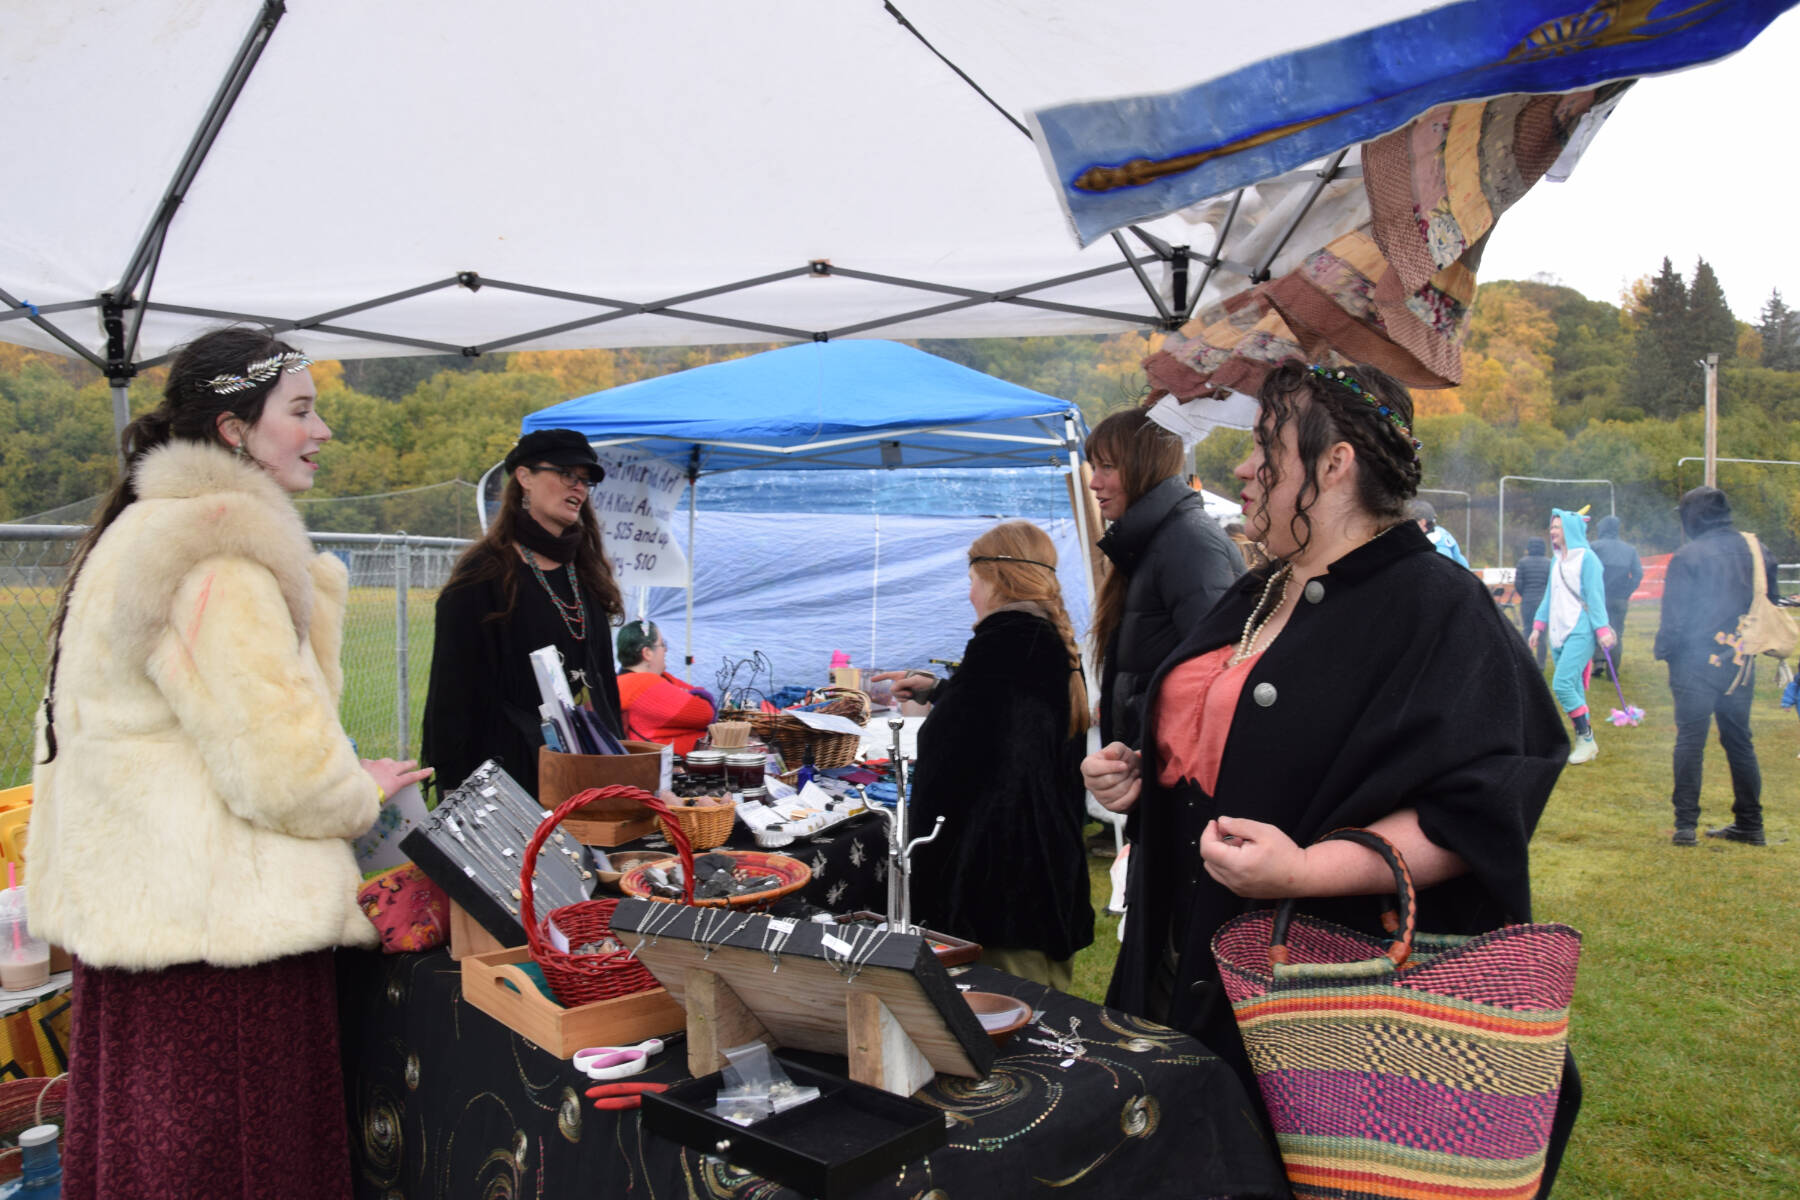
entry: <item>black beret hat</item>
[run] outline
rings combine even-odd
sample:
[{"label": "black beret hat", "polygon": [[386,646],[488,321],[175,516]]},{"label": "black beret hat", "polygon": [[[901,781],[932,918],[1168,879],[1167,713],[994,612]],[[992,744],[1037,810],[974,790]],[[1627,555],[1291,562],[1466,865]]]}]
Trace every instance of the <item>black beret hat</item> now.
[{"label": "black beret hat", "polygon": [[585,436],[576,431],[567,429],[548,429],[529,432],[522,436],[503,461],[503,467],[509,473],[519,466],[541,463],[562,467],[591,466],[594,482],[604,480],[605,471]]}]

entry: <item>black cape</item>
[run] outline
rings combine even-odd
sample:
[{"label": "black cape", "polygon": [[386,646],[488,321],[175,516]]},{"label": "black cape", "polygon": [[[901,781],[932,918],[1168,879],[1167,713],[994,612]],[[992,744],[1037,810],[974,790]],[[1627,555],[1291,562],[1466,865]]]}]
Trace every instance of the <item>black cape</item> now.
[{"label": "black cape", "polygon": [[[584,595],[587,614],[586,639],[576,642],[533,573],[521,562],[515,562],[517,598],[512,615],[504,620],[487,620],[504,602],[498,580],[467,581],[458,567],[437,600],[433,652],[421,743],[422,762],[434,767],[440,796],[458,785],[484,760],[492,758],[531,795],[536,796],[540,746],[539,693],[528,655],[542,646],[555,645],[561,651],[572,694],[579,698],[584,686],[596,715],[616,736],[622,731],[610,622],[591,598]],[[561,570],[544,574],[566,601],[568,578]],[[487,553],[479,546],[471,554]]]},{"label": "black cape", "polygon": [[[1468,934],[1531,918],[1526,846],[1568,752],[1557,707],[1523,646],[1474,574],[1438,554],[1413,522],[1404,522],[1343,558],[1307,587],[1284,631],[1253,666],[1233,718],[1214,797],[1187,781],[1172,790],[1156,785],[1155,738],[1144,738],[1144,789],[1128,823],[1133,839],[1125,936],[1107,1003],[1193,1033],[1249,1076],[1230,1006],[1219,988],[1209,942],[1220,924],[1250,906],[1205,874],[1196,845],[1201,830],[1214,815],[1240,816],[1276,824],[1303,846],[1339,826],[1364,825],[1402,808],[1416,808],[1425,835],[1465,859],[1470,873],[1418,893],[1420,929]],[[1156,673],[1147,728],[1154,730],[1161,682],[1171,667],[1238,638],[1267,578],[1261,571],[1242,579]],[[1306,901],[1302,908],[1343,924],[1379,933],[1377,898]]]},{"label": "black cape", "polygon": [[1070,656],[1055,628],[1041,617],[1020,611],[999,611],[980,621],[955,674],[934,694],[932,711],[920,729],[908,822],[913,837],[926,835],[939,814],[947,818],[938,839],[914,851],[911,901],[916,919],[937,930],[999,948],[1040,950],[1053,960],[1066,959],[1093,941],[1094,916],[1090,900],[1083,832],[1085,812],[1078,765],[1083,739],[1068,737]]}]

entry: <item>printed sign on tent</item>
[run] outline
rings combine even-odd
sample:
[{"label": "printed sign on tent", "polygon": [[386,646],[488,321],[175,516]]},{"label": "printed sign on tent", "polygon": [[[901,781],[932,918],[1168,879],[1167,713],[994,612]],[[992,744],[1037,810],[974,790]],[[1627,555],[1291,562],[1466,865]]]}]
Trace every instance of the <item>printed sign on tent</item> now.
[{"label": "printed sign on tent", "polygon": [[685,587],[687,583],[687,562],[681,547],[671,534],[673,517],[687,479],[680,468],[651,456],[599,454],[607,476],[589,495],[601,528],[604,545],[621,589],[654,586]]}]

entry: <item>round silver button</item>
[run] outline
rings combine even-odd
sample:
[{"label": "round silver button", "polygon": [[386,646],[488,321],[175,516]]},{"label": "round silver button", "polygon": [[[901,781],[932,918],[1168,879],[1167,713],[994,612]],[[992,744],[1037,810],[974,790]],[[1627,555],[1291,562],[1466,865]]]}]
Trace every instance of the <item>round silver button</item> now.
[{"label": "round silver button", "polygon": [[1273,684],[1265,681],[1257,685],[1253,690],[1253,699],[1258,706],[1267,707],[1271,706],[1277,701],[1277,690]]},{"label": "round silver button", "polygon": [[1306,601],[1313,604],[1318,604],[1323,600],[1325,592],[1322,583],[1316,579],[1308,582],[1303,589],[1303,595]]}]

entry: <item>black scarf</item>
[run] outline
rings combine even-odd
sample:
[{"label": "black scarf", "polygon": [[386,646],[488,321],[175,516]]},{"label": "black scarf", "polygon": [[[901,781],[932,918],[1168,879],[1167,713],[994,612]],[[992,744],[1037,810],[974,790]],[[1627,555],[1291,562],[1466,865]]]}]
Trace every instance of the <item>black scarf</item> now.
[{"label": "black scarf", "polygon": [[573,522],[559,535],[553,535],[526,511],[520,510],[516,515],[513,527],[515,541],[532,552],[561,564],[571,563],[577,554],[582,532],[580,522]]}]

